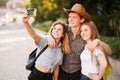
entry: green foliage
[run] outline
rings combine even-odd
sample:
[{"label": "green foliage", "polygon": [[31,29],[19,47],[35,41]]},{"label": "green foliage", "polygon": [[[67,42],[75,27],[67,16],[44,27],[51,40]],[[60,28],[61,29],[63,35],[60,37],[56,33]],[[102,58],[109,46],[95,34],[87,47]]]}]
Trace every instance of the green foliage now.
[{"label": "green foliage", "polygon": [[120,19],[119,21],[120,17],[120,11],[114,11],[116,12],[112,13],[110,17],[112,18],[109,20],[109,25],[111,30],[112,29],[114,34],[116,34],[116,36],[120,37]]},{"label": "green foliage", "polygon": [[120,38],[112,37],[101,37],[101,41],[102,40],[108,44],[111,48],[113,52],[112,57],[116,59],[120,60]]},{"label": "green foliage", "polygon": [[[48,32],[49,32],[49,31],[51,27],[54,22],[49,20],[50,21],[45,21],[40,23],[36,22],[35,21],[32,25],[36,28],[43,31]],[[63,21],[65,24],[67,21],[68,20],[61,18],[59,18],[55,21],[60,20],[58,21]]]},{"label": "green foliage", "polygon": [[0,0],[0,7],[5,7],[6,6],[6,2],[9,0]]},{"label": "green foliage", "polygon": [[47,22],[39,23],[33,23],[33,26],[38,29],[46,32],[50,32],[49,31],[51,27],[53,22],[51,21],[45,21]]},{"label": "green foliage", "polygon": [[[102,36],[101,39],[103,41],[108,44],[111,48],[113,52],[112,56],[110,57],[116,58],[114,59],[120,60],[120,38],[114,37],[106,37]],[[53,23],[53,21],[46,21],[42,23],[38,23],[34,22],[33,25],[34,27],[40,30],[47,32],[49,32],[49,30]],[[68,20],[61,18],[57,19],[60,20],[61,20],[65,22]]]},{"label": "green foliage", "polygon": [[92,20],[97,24],[98,30],[99,31],[101,35],[106,36],[113,36],[120,37],[120,19],[119,21],[120,17],[120,0],[65,0],[67,1],[63,0],[31,0],[31,7],[37,8],[38,12],[37,10],[37,14],[36,21],[39,22],[43,22],[49,20],[54,21],[61,17],[64,18],[66,18],[67,17],[65,12],[63,11],[63,7],[70,9],[75,3],[79,3],[83,4],[87,12],[89,12],[92,16]]},{"label": "green foliage", "polygon": [[92,18],[94,22],[95,21],[97,25],[99,31],[101,35],[106,36],[115,36],[120,37],[120,19],[119,21],[120,17],[120,0],[113,0],[115,1],[111,0],[106,1],[104,0],[99,0],[93,1],[87,0],[89,1],[85,1],[85,3],[82,3],[86,6],[85,7],[88,11],[88,12],[92,14]]}]

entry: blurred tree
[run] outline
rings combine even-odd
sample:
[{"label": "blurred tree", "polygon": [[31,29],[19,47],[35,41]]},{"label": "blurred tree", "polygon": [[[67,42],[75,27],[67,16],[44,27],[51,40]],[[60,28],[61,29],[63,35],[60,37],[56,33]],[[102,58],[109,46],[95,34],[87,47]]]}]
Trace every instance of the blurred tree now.
[{"label": "blurred tree", "polygon": [[0,7],[5,7],[6,6],[6,2],[9,0],[0,0]]},{"label": "blurred tree", "polygon": [[21,2],[23,6],[23,7],[28,8],[30,7],[30,0],[22,0],[22,2]]},{"label": "blurred tree", "polygon": [[53,21],[61,17],[64,18],[66,18],[67,17],[65,12],[63,11],[63,7],[68,8],[70,9],[75,3],[79,3],[83,4],[86,9],[86,11],[88,11],[92,16],[93,22],[94,20],[97,25],[98,29],[101,35],[108,36],[115,36],[120,37],[120,19],[119,21],[120,17],[120,0],[31,0],[31,7],[34,7],[38,9],[38,13],[36,19],[39,22],[43,22],[47,20],[53,20]]},{"label": "blurred tree", "polygon": [[111,0],[108,1],[100,0],[98,1],[96,6],[94,6],[95,10],[93,14],[92,12],[93,18],[93,19],[96,23],[98,27],[100,34],[106,36],[115,36],[120,37],[120,19],[119,21],[120,17],[120,1],[118,0],[113,0],[115,1]]},{"label": "blurred tree", "polygon": [[59,10],[56,8],[58,8],[58,4],[57,6],[55,2],[54,4],[54,0],[39,0],[41,1],[37,0],[33,0],[35,1],[31,0],[31,7],[37,8],[37,15],[36,20],[39,22],[43,22],[47,20],[56,20],[57,17],[58,19],[59,13],[58,14]]}]

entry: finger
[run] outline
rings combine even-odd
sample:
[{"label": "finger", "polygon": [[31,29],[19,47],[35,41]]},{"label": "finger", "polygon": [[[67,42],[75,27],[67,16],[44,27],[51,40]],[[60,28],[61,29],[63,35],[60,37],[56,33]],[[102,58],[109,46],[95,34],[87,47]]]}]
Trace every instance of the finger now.
[{"label": "finger", "polygon": [[50,43],[48,43],[48,46],[52,48],[56,47],[56,45],[54,41]]}]

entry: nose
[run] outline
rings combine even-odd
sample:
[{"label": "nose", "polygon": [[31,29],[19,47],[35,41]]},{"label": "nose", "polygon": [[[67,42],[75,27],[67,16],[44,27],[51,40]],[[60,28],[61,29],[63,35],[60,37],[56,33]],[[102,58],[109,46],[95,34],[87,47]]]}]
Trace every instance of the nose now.
[{"label": "nose", "polygon": [[70,18],[69,17],[69,21],[72,21],[74,19]]},{"label": "nose", "polygon": [[58,32],[58,29],[54,29],[54,32]]},{"label": "nose", "polygon": [[56,32],[59,30],[55,29],[55,33]]}]

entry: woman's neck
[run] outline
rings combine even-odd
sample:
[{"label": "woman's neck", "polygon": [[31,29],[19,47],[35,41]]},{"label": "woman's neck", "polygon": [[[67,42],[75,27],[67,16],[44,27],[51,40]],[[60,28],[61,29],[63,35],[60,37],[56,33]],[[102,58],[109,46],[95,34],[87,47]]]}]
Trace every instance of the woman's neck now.
[{"label": "woman's neck", "polygon": [[60,40],[61,39],[55,39],[56,44],[59,44]]},{"label": "woman's neck", "polygon": [[90,44],[91,44],[92,41],[90,39],[86,41],[88,46]]}]

